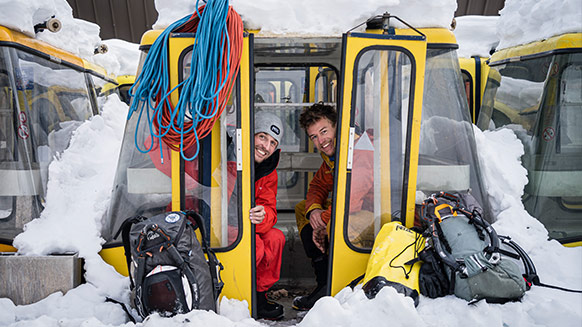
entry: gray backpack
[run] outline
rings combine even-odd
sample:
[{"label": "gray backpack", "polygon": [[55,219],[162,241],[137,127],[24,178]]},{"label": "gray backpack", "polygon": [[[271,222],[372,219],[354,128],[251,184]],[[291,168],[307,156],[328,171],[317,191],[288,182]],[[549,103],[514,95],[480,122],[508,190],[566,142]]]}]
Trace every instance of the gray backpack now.
[{"label": "gray backpack", "polygon": [[[501,244],[509,243],[509,238],[498,236],[494,229],[481,216],[481,208],[473,197],[469,194],[451,194],[442,192],[434,195],[424,201],[421,210],[421,219],[426,228],[426,236],[429,245],[424,251],[432,251],[434,260],[431,264],[440,263],[445,267],[439,270],[448,272],[449,289],[444,291],[455,295],[468,301],[477,301],[483,299],[492,303],[502,303],[521,299],[530,286],[524,278],[529,277],[522,273],[515,259],[525,260],[527,256],[524,252],[513,254],[517,249],[509,244],[514,251],[499,248]],[[424,278],[421,267],[420,288],[422,293],[424,280],[429,281],[437,279],[433,278]],[[430,285],[424,285],[427,290],[440,289]],[[437,265],[436,269],[430,269],[431,274],[440,269]]]},{"label": "gray backpack", "polygon": [[[163,316],[170,316],[180,313],[185,313],[195,309],[199,309],[216,311],[218,298],[223,286],[220,276],[222,266],[208,245],[201,216],[192,210],[185,212],[169,212],[149,218],[138,216],[126,219],[117,233],[116,238],[121,231],[129,274],[134,306],[142,318],[156,311]],[[196,238],[195,229],[200,231],[202,238],[201,242]]]}]

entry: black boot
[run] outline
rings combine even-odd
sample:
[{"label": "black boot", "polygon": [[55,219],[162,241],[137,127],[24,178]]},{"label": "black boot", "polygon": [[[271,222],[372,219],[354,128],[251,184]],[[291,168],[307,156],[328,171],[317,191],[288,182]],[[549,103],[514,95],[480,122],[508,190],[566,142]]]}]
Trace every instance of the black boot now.
[{"label": "black boot", "polygon": [[309,294],[305,296],[297,297],[293,300],[292,308],[296,310],[305,311],[311,309],[317,300],[326,295],[327,278],[328,258],[327,256],[322,256],[317,258],[312,261],[316,277],[317,285],[316,289]]},{"label": "black boot", "polygon": [[318,300],[326,295],[326,285],[318,285],[314,291],[308,295],[304,296],[296,297],[293,301],[292,308],[296,310],[303,311],[310,310]]},{"label": "black boot", "polygon": [[284,316],[284,311],[283,306],[275,302],[268,300],[266,296],[266,292],[257,292],[257,315],[258,319],[275,320],[281,320]]}]

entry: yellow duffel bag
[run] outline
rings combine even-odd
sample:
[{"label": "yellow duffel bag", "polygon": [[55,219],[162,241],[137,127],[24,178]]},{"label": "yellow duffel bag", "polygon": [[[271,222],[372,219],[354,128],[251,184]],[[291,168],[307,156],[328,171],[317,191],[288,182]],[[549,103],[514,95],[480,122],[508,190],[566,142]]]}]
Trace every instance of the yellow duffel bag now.
[{"label": "yellow duffel bag", "polygon": [[418,258],[418,253],[424,249],[425,245],[425,240],[423,236],[405,227],[399,222],[391,222],[383,225],[375,240],[368,262],[366,271],[363,281],[363,290],[368,298],[374,298],[379,291],[385,286],[392,286],[399,292],[414,299],[415,306],[418,305],[419,295],[419,271],[422,263]]}]

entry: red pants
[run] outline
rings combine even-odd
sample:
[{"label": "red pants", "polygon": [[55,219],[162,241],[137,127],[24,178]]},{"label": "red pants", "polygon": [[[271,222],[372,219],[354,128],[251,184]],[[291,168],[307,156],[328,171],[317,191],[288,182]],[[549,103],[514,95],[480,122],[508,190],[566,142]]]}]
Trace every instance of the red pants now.
[{"label": "red pants", "polygon": [[279,280],[282,260],[282,252],[285,242],[285,237],[282,231],[273,227],[267,233],[261,234],[256,234],[256,265],[257,291],[262,292],[266,291],[271,287]]}]

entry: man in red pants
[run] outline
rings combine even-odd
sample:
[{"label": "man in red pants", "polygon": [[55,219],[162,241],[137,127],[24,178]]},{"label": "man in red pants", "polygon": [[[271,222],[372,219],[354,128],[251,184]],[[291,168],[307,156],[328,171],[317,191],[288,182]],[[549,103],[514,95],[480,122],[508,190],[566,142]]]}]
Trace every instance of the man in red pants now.
[{"label": "man in red pants", "polygon": [[273,228],[277,221],[276,199],[278,179],[276,168],[279,162],[280,151],[278,147],[283,133],[281,120],[273,114],[265,112],[258,112],[255,116],[255,131],[254,148],[255,170],[255,206],[250,211],[250,217],[251,223],[255,224],[256,238],[256,254],[257,314],[258,318],[274,320],[282,319],[284,315],[283,306],[267,299],[266,292],[279,280],[283,248],[285,241],[285,236],[279,229]]}]

